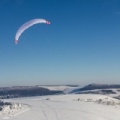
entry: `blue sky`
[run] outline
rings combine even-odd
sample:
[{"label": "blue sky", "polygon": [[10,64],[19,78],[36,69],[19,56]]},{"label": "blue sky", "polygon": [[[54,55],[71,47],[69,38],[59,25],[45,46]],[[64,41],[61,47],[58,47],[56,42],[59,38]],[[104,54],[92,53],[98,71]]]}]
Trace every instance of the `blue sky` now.
[{"label": "blue sky", "polygon": [[[0,86],[28,85],[65,84],[81,84],[98,83],[119,84],[120,78],[120,0],[72,0],[68,1],[62,0],[0,0],[0,24],[1,28],[0,37]],[[50,25],[42,24],[38,24],[33,26],[24,32],[21,36],[19,40],[19,44],[17,45],[14,44],[14,39],[16,32],[21,25],[26,22],[35,18],[43,18],[48,20],[52,23]]]}]

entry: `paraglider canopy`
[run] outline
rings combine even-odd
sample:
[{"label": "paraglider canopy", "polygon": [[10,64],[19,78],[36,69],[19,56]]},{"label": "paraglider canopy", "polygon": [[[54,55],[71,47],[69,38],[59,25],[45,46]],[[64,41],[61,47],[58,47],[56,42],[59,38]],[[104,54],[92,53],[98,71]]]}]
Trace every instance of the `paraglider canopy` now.
[{"label": "paraglider canopy", "polygon": [[32,20],[31,20],[23,24],[18,30],[15,36],[15,44],[17,44],[19,39],[19,38],[24,31],[35,24],[41,23],[50,24],[50,22],[44,19],[34,19]]}]

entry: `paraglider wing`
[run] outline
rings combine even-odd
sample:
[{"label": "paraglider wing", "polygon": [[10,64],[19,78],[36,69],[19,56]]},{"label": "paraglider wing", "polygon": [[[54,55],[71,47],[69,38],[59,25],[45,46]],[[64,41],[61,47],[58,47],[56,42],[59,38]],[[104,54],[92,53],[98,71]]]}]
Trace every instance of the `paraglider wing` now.
[{"label": "paraglider wing", "polygon": [[19,38],[24,31],[35,24],[42,23],[50,24],[50,22],[44,19],[34,19],[32,20],[31,20],[23,24],[18,30],[15,37],[15,42],[17,45]]}]

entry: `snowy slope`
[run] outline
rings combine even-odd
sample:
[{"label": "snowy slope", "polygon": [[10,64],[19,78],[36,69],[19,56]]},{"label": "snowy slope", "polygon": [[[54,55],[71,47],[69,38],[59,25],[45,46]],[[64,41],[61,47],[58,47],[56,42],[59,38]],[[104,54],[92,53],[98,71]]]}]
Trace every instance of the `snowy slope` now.
[{"label": "snowy slope", "polygon": [[74,90],[75,89],[80,88],[82,87],[76,86],[63,85],[59,86],[61,85],[57,86],[58,85],[54,86],[50,85],[52,86],[38,86],[41,87],[51,90],[58,91],[62,91],[67,94],[68,93]]},{"label": "snowy slope", "polygon": [[[2,114],[0,116],[0,120],[4,119],[17,120],[59,120],[120,120],[120,109],[119,100],[107,96],[101,95],[84,94],[80,95],[76,94],[72,94],[70,95],[64,95],[48,96],[38,97],[22,98],[7,100],[5,101],[20,103],[28,106],[28,109],[24,110],[23,112],[21,111],[14,115],[14,113],[11,114],[13,115],[7,114],[6,115]],[[100,99],[103,101],[115,101],[113,102],[117,104],[104,104],[98,103],[95,101],[99,100]]]},{"label": "snowy slope", "polygon": [[[103,94],[103,95],[106,95],[111,97],[117,97],[120,96],[120,89],[95,89],[95,90],[85,90],[85,91],[78,92],[78,93],[76,92],[76,94],[83,94],[84,93],[84,94],[101,94],[102,95]],[[111,93],[109,91],[112,91]],[[104,91],[106,91],[105,93]],[[108,92],[107,92],[108,91]]]}]

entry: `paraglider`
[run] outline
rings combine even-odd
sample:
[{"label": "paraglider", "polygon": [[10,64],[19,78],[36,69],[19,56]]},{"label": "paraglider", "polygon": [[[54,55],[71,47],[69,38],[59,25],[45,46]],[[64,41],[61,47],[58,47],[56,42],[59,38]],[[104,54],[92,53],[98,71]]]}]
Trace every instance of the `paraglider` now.
[{"label": "paraglider", "polygon": [[24,31],[30,27],[36,24],[41,23],[50,24],[50,22],[44,19],[35,19],[31,20],[23,24],[18,30],[15,36],[15,42],[17,45],[19,38]]}]

